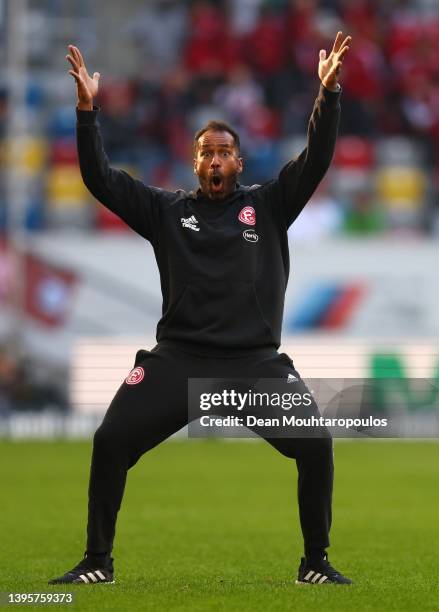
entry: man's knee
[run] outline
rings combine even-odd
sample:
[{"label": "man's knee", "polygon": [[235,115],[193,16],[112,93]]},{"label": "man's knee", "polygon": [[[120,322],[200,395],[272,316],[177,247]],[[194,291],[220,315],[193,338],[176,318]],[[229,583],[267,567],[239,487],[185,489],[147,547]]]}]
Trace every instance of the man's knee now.
[{"label": "man's knee", "polygon": [[333,439],[328,435],[328,436],[305,438],[301,440],[299,445],[298,445],[296,458],[301,461],[310,461],[315,464],[317,463],[332,464],[333,462]]},{"label": "man's knee", "polygon": [[96,455],[109,457],[113,455],[117,452],[120,445],[117,432],[107,426],[102,424],[96,431],[93,438],[93,453]]},{"label": "man's knee", "polygon": [[332,438],[329,434],[321,437],[299,438],[287,438],[267,439],[267,441],[283,455],[288,458],[295,459],[305,459],[313,457],[317,460],[328,461],[332,462],[333,450]]},{"label": "man's knee", "polygon": [[276,443],[272,445],[284,456],[292,459],[296,458],[297,449],[295,443],[294,445],[294,440],[287,439],[281,438],[283,439],[276,440]]},{"label": "man's knee", "polygon": [[136,440],[132,437],[121,434],[118,430],[102,424],[96,431],[93,438],[93,455],[94,459],[101,459],[105,461],[115,461],[120,462],[128,469],[134,466],[148,449],[140,448],[135,444]]}]

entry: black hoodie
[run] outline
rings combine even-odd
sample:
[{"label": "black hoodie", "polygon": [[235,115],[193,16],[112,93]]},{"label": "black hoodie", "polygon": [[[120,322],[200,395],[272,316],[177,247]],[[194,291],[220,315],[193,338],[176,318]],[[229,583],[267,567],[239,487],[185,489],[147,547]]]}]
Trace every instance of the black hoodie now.
[{"label": "black hoodie", "polygon": [[200,193],[172,192],[149,186],[109,166],[97,121],[98,109],[91,111],[77,111],[77,138],[80,167],[84,183],[96,198],[152,244],[159,269],[163,299],[162,317],[157,326],[157,341],[174,341],[206,351],[246,350],[258,347],[279,347],[285,294],[289,272],[289,260],[287,230],[302,210],[323,177],[332,159],[340,115],[339,92],[331,92],[321,86],[309,123],[307,147],[300,156],[285,165],[277,178],[264,184],[245,187],[238,184],[235,191],[222,201],[210,200]]}]

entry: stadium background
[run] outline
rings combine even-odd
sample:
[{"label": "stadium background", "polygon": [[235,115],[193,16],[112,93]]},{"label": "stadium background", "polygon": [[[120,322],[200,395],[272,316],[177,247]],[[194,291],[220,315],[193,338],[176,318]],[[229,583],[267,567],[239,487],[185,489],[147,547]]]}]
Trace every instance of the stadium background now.
[{"label": "stadium background", "polygon": [[[86,438],[82,461],[87,462],[90,436],[112,394],[131,367],[136,348],[152,346],[161,305],[158,275],[151,247],[88,195],[78,171],[75,138],[75,89],[65,57],[68,42],[79,46],[90,71],[101,72],[99,101],[106,149],[112,164],[151,184],[171,189],[195,187],[191,167],[192,133],[212,116],[230,121],[241,135],[245,165],[244,184],[260,183],[273,177],[288,158],[299,153],[305,142],[307,121],[318,89],[317,66],[319,48],[329,49],[338,28],[354,38],[344,66],[341,129],[334,160],[328,175],[290,231],[292,269],[287,294],[282,348],[290,353],[303,376],[371,376],[396,375],[437,377],[439,370],[439,321],[437,271],[439,236],[439,6],[435,0],[323,0],[157,1],[1,0],[0,9],[0,115],[0,437],[24,440],[19,448],[6,442],[0,445],[3,465],[17,464],[20,477],[31,479],[31,465],[21,465],[17,457],[42,453],[28,438]],[[46,471],[73,449],[65,444],[47,449]],[[396,479],[401,459],[390,447],[374,455],[382,470],[393,456]],[[416,491],[428,499],[437,475],[434,469]],[[437,446],[416,450],[432,468],[437,464]],[[355,446],[345,445],[346,461],[355,463]],[[11,495],[21,504],[17,489],[11,484]],[[420,501],[413,516],[422,517]],[[82,505],[86,489],[78,489]]]},{"label": "stadium background", "polygon": [[[75,89],[65,62],[66,45],[73,41],[83,52],[90,70],[102,72],[99,100],[105,143],[111,162],[147,182],[171,189],[195,187],[190,161],[193,132],[210,116],[229,120],[241,134],[246,165],[244,183],[251,184],[272,178],[287,159],[299,153],[305,141],[307,121],[318,86],[316,66],[319,48],[328,48],[335,31],[341,27],[355,39],[343,70],[343,108],[340,135],[333,165],[325,180],[290,231],[292,270],[286,301],[284,341],[288,349],[304,334],[335,344],[347,338],[372,342],[370,354],[390,350],[399,360],[405,351],[397,345],[411,339],[429,344],[439,336],[436,266],[439,228],[438,189],[439,157],[439,9],[434,2],[309,1],[171,2],[110,2],[104,3],[20,0],[0,3],[1,50],[0,111],[1,148],[0,228],[2,232],[0,276],[1,411],[56,408],[67,411],[71,405],[70,383],[78,340],[126,337],[133,344],[151,344],[161,305],[159,283],[151,249],[86,192],[78,170],[75,140]],[[118,364],[108,396],[132,362],[126,355]],[[418,375],[428,375],[436,366],[433,358]],[[408,370],[420,365],[405,358]],[[382,342],[391,338],[394,342],[389,350]]]}]

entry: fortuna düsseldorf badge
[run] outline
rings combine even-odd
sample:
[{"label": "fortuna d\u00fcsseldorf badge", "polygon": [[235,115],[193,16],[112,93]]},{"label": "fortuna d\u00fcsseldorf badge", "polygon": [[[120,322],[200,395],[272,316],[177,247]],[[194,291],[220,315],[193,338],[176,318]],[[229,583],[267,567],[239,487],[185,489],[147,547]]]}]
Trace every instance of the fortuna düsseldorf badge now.
[{"label": "fortuna d\u00fcsseldorf badge", "polygon": [[256,216],[254,208],[251,206],[245,206],[240,212],[238,217],[241,222],[252,226],[256,224]]},{"label": "fortuna d\u00fcsseldorf badge", "polygon": [[125,380],[126,384],[132,385],[140,383],[143,379],[145,373],[143,367],[135,367],[135,368],[131,370],[131,371]]}]

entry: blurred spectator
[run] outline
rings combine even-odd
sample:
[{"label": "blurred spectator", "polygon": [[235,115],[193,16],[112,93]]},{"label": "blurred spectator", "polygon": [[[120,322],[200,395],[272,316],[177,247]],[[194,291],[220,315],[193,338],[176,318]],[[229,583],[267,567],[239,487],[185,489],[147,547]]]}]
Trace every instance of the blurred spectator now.
[{"label": "blurred spectator", "polygon": [[285,66],[286,60],[286,38],[285,21],[282,15],[267,9],[261,9],[260,15],[259,19],[254,28],[248,35],[245,42],[245,52],[247,60],[255,71],[259,73],[260,78],[264,79],[271,75],[278,73]]},{"label": "blurred spectator", "polygon": [[7,116],[7,90],[6,86],[2,86],[0,83],[0,138],[4,139],[5,133],[6,124]]},{"label": "blurred spectator", "polygon": [[231,0],[228,7],[231,23],[232,32],[238,36],[247,34],[254,29],[255,26],[258,19],[260,7],[262,0],[241,0],[238,2]]},{"label": "blurred spectator", "polygon": [[381,232],[385,229],[384,211],[376,202],[373,192],[367,189],[358,191],[354,195],[346,212],[343,226],[345,231],[349,234],[361,235],[370,234],[375,234]]},{"label": "blurred spectator", "polygon": [[180,161],[187,162],[188,156],[192,142],[192,135],[188,128],[186,120],[192,106],[193,100],[193,96],[190,89],[190,79],[189,75],[182,65],[177,65],[173,70],[168,72],[163,81],[159,98],[160,117],[163,128],[163,137],[169,152],[176,161]]},{"label": "blurred spectator", "polygon": [[187,8],[184,3],[174,0],[158,0],[154,2],[148,2],[144,8],[128,20],[125,31],[136,44],[142,62],[146,62],[151,66],[153,71],[157,70],[162,71],[172,68],[177,62],[181,52],[188,26]]},{"label": "blurred spectator", "polygon": [[359,33],[353,33],[353,42],[343,75],[343,89],[346,94],[343,115],[343,124],[345,132],[363,135],[377,135],[376,117],[387,92],[387,75],[382,51],[374,41],[364,37]]},{"label": "blurred spectator", "polygon": [[317,190],[292,226],[290,232],[294,240],[299,241],[313,240],[325,238],[333,235],[339,232],[342,227],[343,219],[341,209],[337,202],[332,197],[329,192],[328,182],[325,179],[320,185]]},{"label": "blurred spectator", "polygon": [[[157,96],[153,94],[146,88],[141,90],[141,85],[127,80],[111,78],[106,78],[100,87],[98,103],[102,108],[101,117],[106,148],[113,161],[117,163],[128,163],[132,159],[127,159],[127,155],[132,156],[136,144],[145,132],[149,138],[148,128],[154,129],[157,124],[155,114],[157,103]],[[137,96],[142,98],[142,115],[136,117],[133,111]],[[121,154],[121,145],[124,141],[133,143],[127,149],[127,154]]]},{"label": "blurred spectator", "polygon": [[243,63],[230,72],[226,83],[217,89],[214,97],[215,103],[224,109],[230,118],[236,129],[240,129],[248,123],[248,118],[264,101],[264,93],[262,87],[254,78],[250,70]]},{"label": "blurred spectator", "polygon": [[[318,1],[314,0],[293,0],[290,4],[286,17],[286,45],[288,50],[288,54],[299,73],[308,80],[316,75],[316,59],[321,48],[326,48],[328,41],[319,27]],[[332,46],[333,37],[331,32],[330,38]]]},{"label": "blurred spectator", "polygon": [[239,61],[240,52],[239,41],[234,35],[220,3],[216,4],[201,1],[195,3],[191,12],[191,20],[185,52],[186,67],[195,75],[200,73],[216,75],[221,75],[234,67]]}]

